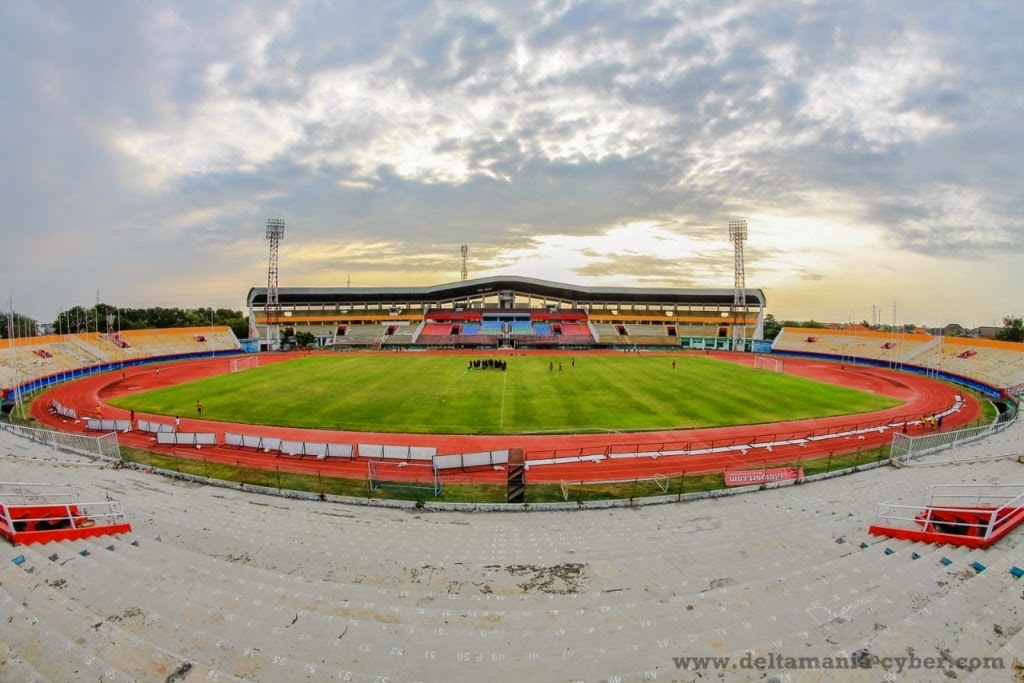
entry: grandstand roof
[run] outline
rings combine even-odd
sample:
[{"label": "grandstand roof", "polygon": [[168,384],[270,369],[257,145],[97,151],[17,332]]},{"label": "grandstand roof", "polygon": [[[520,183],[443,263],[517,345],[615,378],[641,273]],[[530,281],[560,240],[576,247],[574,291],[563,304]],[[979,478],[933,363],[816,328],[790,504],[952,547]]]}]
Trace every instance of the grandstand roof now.
[{"label": "grandstand roof", "polygon": [[[734,289],[693,289],[626,287],[598,287],[568,284],[520,276],[497,276],[422,287],[278,287],[279,302],[283,306],[309,304],[325,305],[390,303],[431,304],[464,300],[502,292],[509,292],[576,303],[582,305],[614,302],[646,304],[671,304],[728,306],[733,303]],[[251,308],[266,305],[267,287],[252,287],[247,298],[247,305]],[[765,307],[766,301],[762,289],[744,289],[747,305]]]}]

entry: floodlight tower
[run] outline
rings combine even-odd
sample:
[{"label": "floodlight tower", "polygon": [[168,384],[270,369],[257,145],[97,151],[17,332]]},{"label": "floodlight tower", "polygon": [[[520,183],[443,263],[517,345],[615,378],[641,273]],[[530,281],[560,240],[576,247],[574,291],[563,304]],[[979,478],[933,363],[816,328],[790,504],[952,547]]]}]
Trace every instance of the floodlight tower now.
[{"label": "floodlight tower", "polygon": [[467,244],[461,244],[461,281],[466,281],[468,278],[468,256],[469,248]]},{"label": "floodlight tower", "polygon": [[281,309],[278,290],[278,261],[279,245],[284,236],[285,226],[285,221],[281,219],[269,218],[266,224],[266,237],[270,245],[267,294],[265,308],[267,343],[268,351],[277,348],[280,342],[279,335],[279,326],[281,315]]},{"label": "floodlight tower", "polygon": [[[22,390],[20,378],[21,369],[15,366],[14,378],[12,389],[15,408],[19,416],[24,420],[25,416],[24,405],[22,401]],[[13,349],[15,335],[13,298],[9,298],[9,308],[5,315],[6,320],[8,344],[9,349]],[[5,401],[11,397],[8,395],[5,399]]]},{"label": "floodlight tower", "polygon": [[746,220],[730,220],[728,224],[730,240],[734,243],[734,289],[733,312],[733,350],[744,351],[746,338],[746,321],[748,309],[746,302],[745,289],[745,277],[743,245],[748,233]]}]

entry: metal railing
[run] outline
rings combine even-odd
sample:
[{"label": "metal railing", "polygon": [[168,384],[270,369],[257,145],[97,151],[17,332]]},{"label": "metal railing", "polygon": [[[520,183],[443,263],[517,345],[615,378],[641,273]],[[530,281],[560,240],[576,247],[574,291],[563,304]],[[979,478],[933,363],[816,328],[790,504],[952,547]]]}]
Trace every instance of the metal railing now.
[{"label": "metal railing", "polygon": [[[935,485],[927,487],[922,505],[898,504],[888,501],[879,504],[876,511],[876,523],[885,526],[898,526],[903,523],[928,529],[935,525],[947,525],[955,527],[960,535],[970,535],[988,539],[1004,521],[1024,506],[1024,484],[1008,484],[1004,485]],[[963,518],[951,522],[948,518],[949,513],[960,513],[977,516],[981,521],[972,523]],[[967,529],[978,529],[978,534],[963,534]]]},{"label": "metal railing", "polygon": [[[90,503],[47,504],[52,508],[62,508],[63,514],[57,515],[51,514],[39,517],[12,516],[11,509],[19,506],[0,502],[0,523],[5,524],[7,529],[17,532],[23,529],[38,531],[61,529],[76,529],[108,526],[127,523],[125,514],[119,501],[101,501]],[[40,505],[48,505],[44,503],[36,503]]]},{"label": "metal railing", "polygon": [[920,456],[947,448],[972,442],[996,433],[1009,426],[1013,422],[998,422],[996,423],[962,429],[915,436],[910,436],[894,430],[890,453],[890,459],[905,463]]},{"label": "metal railing", "polygon": [[7,504],[18,502],[25,504],[55,502],[55,500],[67,499],[76,504],[81,500],[77,487],[72,484],[62,484],[31,482],[0,482],[0,501]]},{"label": "metal railing", "polygon": [[0,421],[0,428],[16,435],[50,446],[56,450],[69,452],[98,457],[110,460],[121,460],[117,434],[113,432],[96,437],[48,429],[32,428]]}]

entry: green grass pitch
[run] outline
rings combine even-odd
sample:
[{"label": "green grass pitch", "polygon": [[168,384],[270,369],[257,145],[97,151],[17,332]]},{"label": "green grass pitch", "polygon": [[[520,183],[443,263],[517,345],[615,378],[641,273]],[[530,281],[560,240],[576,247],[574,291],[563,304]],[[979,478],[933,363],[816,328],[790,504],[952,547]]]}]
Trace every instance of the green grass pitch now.
[{"label": "green grass pitch", "polygon": [[231,360],[225,359],[225,374],[114,400],[113,405],[149,413],[196,418],[195,402],[203,401],[203,419],[269,425],[363,431],[468,434],[562,433],[667,429],[751,424],[869,412],[900,404],[886,397],[701,356],[591,355],[551,355],[499,356],[508,362],[508,369],[467,369],[468,360],[489,357],[409,353],[389,355],[340,354],[307,356],[236,373],[227,372]]}]

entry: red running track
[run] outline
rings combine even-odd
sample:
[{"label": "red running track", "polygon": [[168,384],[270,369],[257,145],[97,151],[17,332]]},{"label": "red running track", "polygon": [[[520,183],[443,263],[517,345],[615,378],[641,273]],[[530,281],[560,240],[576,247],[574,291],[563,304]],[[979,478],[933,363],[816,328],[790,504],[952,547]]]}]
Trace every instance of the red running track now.
[{"label": "red running track", "polygon": [[[436,447],[438,454],[463,453],[519,447],[526,451],[527,462],[597,454],[704,449],[729,445],[749,445],[745,452],[606,458],[599,462],[577,461],[531,467],[528,477],[531,482],[619,481],[663,475],[693,474],[755,468],[877,447],[891,442],[892,429],[873,430],[856,437],[840,437],[793,445],[777,445],[769,449],[755,445],[910,421],[909,434],[923,433],[919,418],[949,410],[962,393],[953,385],[894,370],[786,357],[784,372],[900,399],[898,407],[874,413],[757,425],[631,433],[544,435],[443,435],[315,430],[228,423],[182,416],[180,432],[214,432],[222,442],[225,432],[281,438],[294,441],[355,444],[364,443]],[[50,412],[52,399],[75,410],[80,417],[94,416],[96,404],[103,404],[103,419],[128,419],[128,411],[106,404],[110,399],[228,372],[230,356],[132,368],[88,377],[55,387],[34,400],[30,409],[36,421],[65,431],[86,432],[84,420],[72,421]],[[192,448],[157,446],[151,433],[131,432],[118,435],[121,444],[154,452],[265,469],[354,478],[364,478],[368,467],[364,459],[325,459],[290,457],[225,446]],[[965,394],[962,408],[944,419],[943,429],[952,429],[971,423],[982,413],[978,401]],[[446,481],[505,482],[505,472],[485,469],[443,475]],[[713,351],[715,358],[743,364],[752,364],[752,355]],[[261,364],[284,361],[298,354],[278,353],[260,355]],[[135,418],[170,423],[170,416],[137,413]],[[462,352],[436,352],[480,355],[477,350]],[[565,352],[532,352],[566,356]],[[679,357],[678,351],[665,356]]]}]

